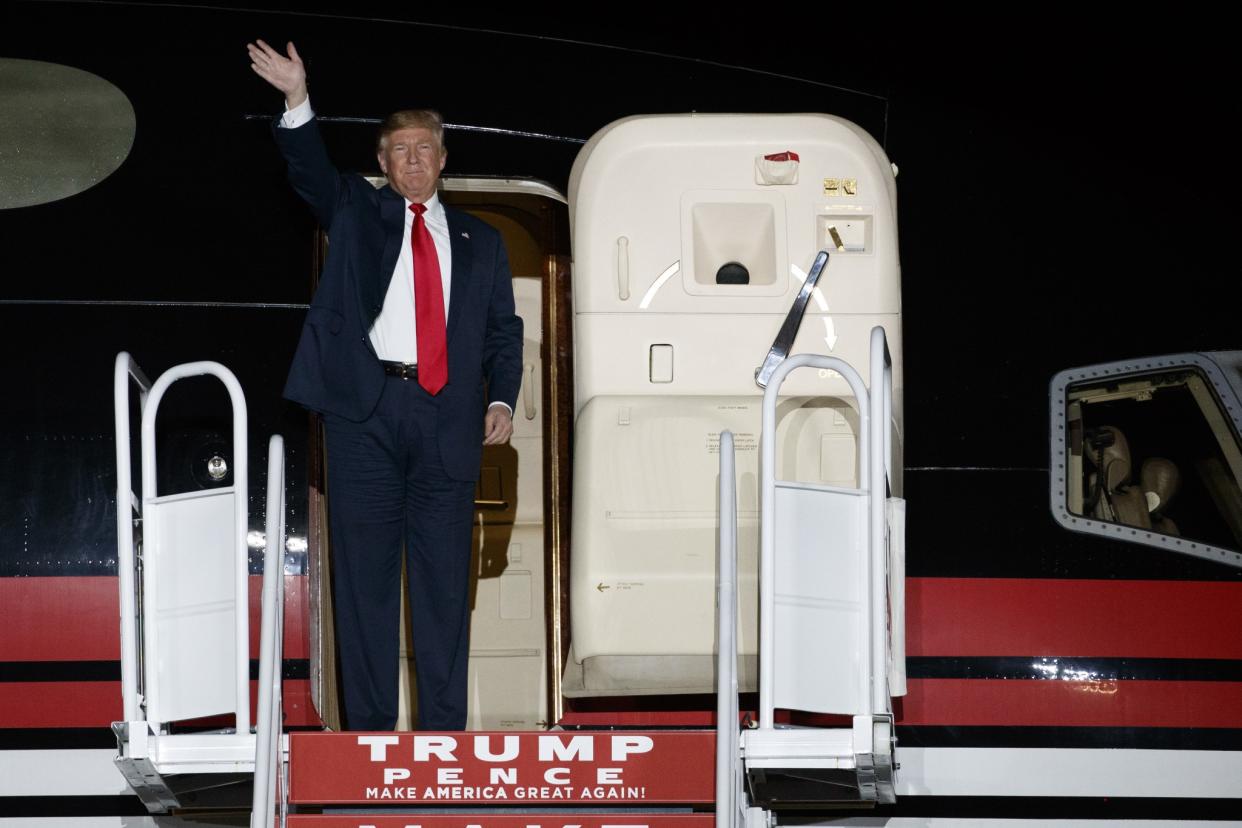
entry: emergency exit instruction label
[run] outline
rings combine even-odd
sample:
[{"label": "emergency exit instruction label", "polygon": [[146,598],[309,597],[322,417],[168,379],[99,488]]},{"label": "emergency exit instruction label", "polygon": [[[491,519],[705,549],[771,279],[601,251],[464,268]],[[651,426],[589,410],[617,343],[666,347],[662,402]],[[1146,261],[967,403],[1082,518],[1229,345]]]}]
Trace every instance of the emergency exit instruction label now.
[{"label": "emergency exit instruction label", "polygon": [[538,803],[606,805],[654,803],[705,803],[714,798],[714,734],[709,732],[588,732],[342,733],[290,733],[290,802],[305,804],[404,803],[509,805]]},{"label": "emergency exit instruction label", "polygon": [[[738,452],[756,451],[758,446],[757,435],[749,432],[734,433],[734,449]],[[707,434],[706,441],[706,448],[709,454],[719,454],[720,448],[720,432],[712,432]]]}]

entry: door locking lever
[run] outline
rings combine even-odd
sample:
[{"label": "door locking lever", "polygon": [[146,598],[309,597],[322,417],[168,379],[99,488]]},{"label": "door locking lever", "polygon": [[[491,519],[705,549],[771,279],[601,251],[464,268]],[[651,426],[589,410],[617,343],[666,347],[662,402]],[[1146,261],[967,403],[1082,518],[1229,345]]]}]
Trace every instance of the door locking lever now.
[{"label": "door locking lever", "polygon": [[809,298],[829,260],[829,253],[822,249],[817,255],[810,271],[803,283],[766,357],[760,367],[755,370],[755,383],[765,389],[776,368],[788,357],[799,329]]}]

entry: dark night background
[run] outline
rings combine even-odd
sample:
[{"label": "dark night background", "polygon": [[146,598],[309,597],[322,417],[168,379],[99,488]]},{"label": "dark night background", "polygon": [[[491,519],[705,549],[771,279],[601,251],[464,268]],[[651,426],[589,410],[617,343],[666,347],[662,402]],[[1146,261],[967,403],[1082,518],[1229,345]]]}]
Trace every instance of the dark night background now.
[{"label": "dark night background", "polygon": [[[187,358],[215,358],[236,369],[250,395],[254,437],[304,427],[304,417],[277,398],[308,297],[314,225],[287,185],[264,118],[280,109],[280,96],[250,72],[246,40],[295,41],[307,62],[315,110],[328,118],[374,119],[405,105],[436,105],[450,123],[535,132],[572,141],[451,131],[448,174],[533,175],[564,190],[578,143],[615,118],[640,113],[699,111],[817,111],[843,115],[872,132],[898,165],[906,390],[906,461],[912,532],[976,509],[1009,514],[1001,528],[969,530],[956,549],[911,548],[910,574],[1022,574],[1108,576],[1118,554],[1139,562],[1138,575],[1222,577],[1221,569],[1159,560],[1141,551],[1099,549],[1065,565],[1073,540],[1053,531],[1046,504],[1047,383],[1061,368],[1157,353],[1242,347],[1236,324],[1234,258],[1240,177],[1230,120],[1238,101],[1236,63],[1218,21],[1183,11],[1176,23],[1095,23],[1057,11],[1007,21],[986,13],[928,20],[878,14],[866,21],[788,13],[786,41],[777,43],[773,21],[722,9],[706,24],[675,11],[641,24],[618,9],[556,17],[411,11],[405,4],[356,3],[319,13],[168,4],[11,2],[0,11],[0,56],[68,64],[98,74],[127,93],[139,124],[132,154],[117,173],[83,194],[52,204],[1,212],[0,333],[6,387],[0,417],[11,440],[1,462],[39,466],[31,442],[81,441],[61,448],[80,456],[87,442],[99,456],[101,498],[111,486],[111,361],[126,348],[154,373]],[[341,167],[371,170],[373,125],[336,123],[324,129]],[[1061,549],[1036,550],[1024,562],[1000,561],[996,551],[1030,530]],[[935,489],[937,506],[916,505]],[[63,304],[78,300],[144,304]]]}]

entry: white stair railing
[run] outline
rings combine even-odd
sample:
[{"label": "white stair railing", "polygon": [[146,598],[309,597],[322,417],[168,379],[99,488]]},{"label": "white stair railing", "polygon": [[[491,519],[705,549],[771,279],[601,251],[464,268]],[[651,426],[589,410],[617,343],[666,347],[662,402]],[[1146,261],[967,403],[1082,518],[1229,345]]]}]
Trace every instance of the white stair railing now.
[{"label": "white stair railing", "polygon": [[[157,734],[170,720],[233,713],[239,735],[250,731],[249,649],[247,407],[242,387],[231,371],[217,362],[204,361],[177,365],[164,372],[150,388],[141,426],[144,529],[143,619],[146,719]],[[233,452],[233,486],[161,497],[157,490],[156,419],[161,401],[173,382],[196,376],[214,376],[226,387],[232,404]],[[212,619],[232,615],[232,646],[218,636]],[[220,674],[232,677],[232,705],[221,707]],[[231,562],[209,560],[220,541],[231,546]],[[191,642],[179,640],[184,634],[199,637],[192,652],[181,652],[182,643],[188,650]],[[231,589],[218,574],[231,563]],[[231,532],[226,535],[217,528],[222,520],[231,522]],[[196,607],[192,613],[182,608],[185,603]],[[223,663],[211,665],[213,655]]]},{"label": "white stair railing", "polygon": [[870,673],[872,680],[872,712],[885,713],[891,708],[888,675],[889,636],[888,632],[887,517],[891,430],[891,359],[882,327],[877,326],[871,331],[870,354],[870,414],[871,426],[868,456],[870,471],[869,511],[870,515],[869,552],[871,599],[871,634]]},{"label": "white stair railing", "polygon": [[[800,354],[789,357],[776,368],[764,393],[760,445],[760,687],[759,731],[775,730],[775,708],[778,695],[776,615],[777,609],[776,574],[777,519],[776,515],[777,483],[775,471],[776,453],[776,407],[780,388],[787,375],[796,369],[806,367],[835,371],[847,381],[858,403],[859,488],[873,498],[872,468],[868,460],[871,425],[870,395],[857,371],[848,363],[837,357],[807,354]],[[857,715],[871,715],[873,702],[870,692],[858,692],[857,699],[862,708],[851,712]],[[814,659],[812,653],[804,653],[803,658]],[[865,681],[866,676],[858,676],[859,682]]]},{"label": "white stair railing", "polygon": [[[277,780],[282,764],[282,684],[285,522],[284,452],[282,436],[275,435],[269,440],[265,540],[266,545],[263,581],[255,766],[251,823],[252,828],[273,825],[273,812],[277,799]],[[277,815],[277,825],[284,825],[283,808]]]},{"label": "white stair railing", "polygon": [[137,386],[140,416],[145,409],[151,382],[127,351],[117,355],[114,365],[114,394],[116,466],[117,472],[116,515],[120,628],[121,675],[124,721],[131,722],[137,719],[141,703],[140,669],[138,652],[139,614],[136,587],[137,563],[133,535],[133,519],[142,517],[141,497],[133,490],[131,469],[130,382]]},{"label": "white stair railing", "polygon": [[716,828],[740,828],[741,764],[739,754],[739,719],[736,634],[737,615],[737,532],[735,455],[733,433],[726,430],[720,436],[719,507],[717,614],[718,627],[717,660]]},{"label": "white stair railing", "polygon": [[[875,327],[870,340],[870,390],[853,367],[837,357],[803,354],[788,357],[772,371],[763,399],[760,445],[759,726],[740,734],[745,769],[753,785],[766,774],[796,780],[804,770],[808,801],[894,801],[891,695],[904,693],[901,595],[900,536],[901,501],[888,497],[892,460],[892,366],[883,329]],[[776,417],[779,389],[789,373],[803,367],[835,372],[846,381],[857,403],[858,488],[776,480]],[[777,728],[775,708],[852,716],[851,728]],[[842,789],[841,771],[852,773],[852,794]],[[743,813],[748,824],[757,819],[753,806]],[[760,803],[767,801],[764,791],[752,791]],[[722,550],[725,532],[722,501]]]},{"label": "white stair railing", "polygon": [[[245,398],[236,376],[215,361],[176,365],[151,383],[129,354],[122,352],[114,361],[117,491],[117,547],[123,720],[112,724],[119,743],[115,764],[151,813],[162,813],[181,805],[167,778],[179,774],[244,773],[254,768],[255,738],[250,729],[247,417]],[[194,376],[214,376],[226,387],[232,407],[233,485],[162,495],[157,488],[156,424],[161,401],[173,382]],[[134,492],[131,467],[131,382],[137,387],[140,413],[141,498]],[[173,722],[232,714],[236,727],[212,732],[171,733]]]},{"label": "white stair railing", "polygon": [[[114,365],[118,515],[117,524],[124,722],[113,723],[120,749],[115,763],[152,813],[164,812],[181,805],[165,777],[178,774],[255,772],[252,825],[284,824],[285,808],[275,809],[285,747],[282,737],[282,687],[285,524],[285,463],[283,438],[276,434],[269,442],[257,733],[250,726],[248,475],[247,408],[240,384],[228,369],[214,361],[175,365],[151,383],[127,353],[120,353]],[[213,376],[226,387],[232,407],[233,485],[166,495],[157,490],[156,424],[160,404],[173,382],[196,376]],[[130,380],[137,385],[141,415],[141,498],[134,493],[131,473]],[[232,713],[236,729],[202,733],[170,734],[172,721]],[[142,518],[142,539],[135,545],[133,513]]]}]

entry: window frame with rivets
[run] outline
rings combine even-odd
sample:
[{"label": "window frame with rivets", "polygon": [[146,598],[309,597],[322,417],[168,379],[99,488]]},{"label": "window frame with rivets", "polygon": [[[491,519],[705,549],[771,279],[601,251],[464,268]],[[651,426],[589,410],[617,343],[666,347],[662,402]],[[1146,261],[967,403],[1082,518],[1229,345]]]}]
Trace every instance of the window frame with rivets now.
[{"label": "window frame with rivets", "polygon": [[1241,353],[1227,352],[1216,354],[1182,354],[1094,365],[1061,371],[1050,384],[1050,507],[1055,521],[1067,530],[1154,547],[1242,569],[1242,406],[1234,374],[1242,361]]}]

